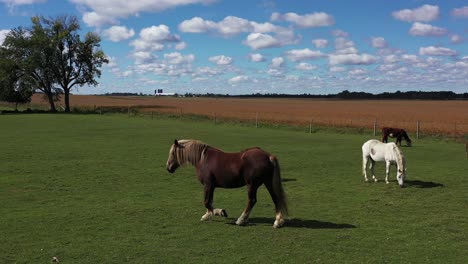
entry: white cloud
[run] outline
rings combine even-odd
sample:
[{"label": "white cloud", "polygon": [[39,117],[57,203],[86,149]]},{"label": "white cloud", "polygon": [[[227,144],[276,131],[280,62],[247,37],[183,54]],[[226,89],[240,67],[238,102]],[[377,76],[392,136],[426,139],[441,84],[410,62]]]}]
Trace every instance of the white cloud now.
[{"label": "white cloud", "polygon": [[142,12],[158,12],[177,7],[193,4],[209,4],[215,2],[215,0],[179,0],[175,1],[159,0],[141,0],[137,1],[119,0],[69,0],[72,2],[88,10],[84,15],[83,20],[90,26],[100,26],[111,23],[117,23],[118,19],[122,18],[126,18],[130,16],[136,16]]},{"label": "white cloud", "polygon": [[295,13],[290,12],[285,14],[273,13],[270,19],[273,21],[287,21],[295,24],[301,27],[308,28],[313,27],[317,27],[330,26],[335,24],[335,20],[334,20],[333,16],[323,12],[316,12],[308,14],[303,15],[299,15]]},{"label": "white cloud", "polygon": [[258,53],[254,53],[256,54],[249,54],[249,60],[253,62],[261,62],[265,61],[265,59],[263,55]]},{"label": "white cloud", "polygon": [[210,61],[218,65],[228,65],[232,64],[233,60],[232,58],[227,56],[221,55],[217,56],[213,56],[209,58],[209,62]]},{"label": "white cloud", "polygon": [[279,41],[274,37],[270,35],[261,33],[252,33],[247,36],[247,39],[243,43],[255,50],[268,48],[277,47],[281,45]]},{"label": "white cloud", "polygon": [[455,8],[453,9],[451,14],[455,17],[468,18],[468,6],[466,6],[459,8]]},{"label": "white cloud", "polygon": [[179,24],[179,30],[183,32],[190,33],[212,33],[219,34],[224,37],[231,37],[237,35],[241,33],[265,33],[272,32],[279,33],[283,31],[291,31],[282,27],[276,26],[270,23],[259,23],[241,18],[233,16],[226,16],[222,21],[216,22],[208,20],[198,17],[194,17],[188,20],[185,20]]},{"label": "white cloud", "polygon": [[11,31],[7,29],[3,29],[1,30],[0,31],[0,45],[2,45],[6,37],[6,35]]},{"label": "white cloud", "polygon": [[284,62],[284,58],[280,57],[276,57],[272,59],[272,64],[271,62],[270,67],[275,68],[279,68],[283,66]]},{"label": "white cloud", "polygon": [[95,12],[88,12],[83,15],[83,20],[88,26],[92,26],[96,27],[108,24],[116,24],[117,22],[117,20],[115,18],[106,16]]},{"label": "white cloud", "polygon": [[440,56],[453,56],[457,55],[457,52],[448,48],[442,47],[438,47],[431,46],[427,47],[421,47],[419,50],[419,54],[421,55]]},{"label": "white cloud", "polygon": [[184,20],[184,21],[180,23],[178,27],[180,31],[190,33],[202,33],[207,32],[216,28],[216,23],[212,21],[208,21],[203,19],[199,17],[193,17],[192,19],[188,20]]},{"label": "white cloud", "polygon": [[132,54],[132,56],[135,60],[135,64],[145,64],[153,62],[155,58],[157,57],[150,52],[142,51],[137,51]]},{"label": "white cloud", "polygon": [[342,72],[346,71],[346,68],[345,67],[333,66],[329,68],[329,71],[332,72]]},{"label": "white cloud", "polygon": [[408,33],[414,36],[442,36],[448,33],[446,29],[430,25],[431,24],[427,24],[416,22],[415,21]]},{"label": "white cloud", "polygon": [[424,5],[420,7],[415,9],[405,9],[393,12],[392,15],[395,19],[407,22],[423,21],[426,22],[432,21],[438,18],[439,16],[439,8],[438,6],[428,5]]},{"label": "white cloud", "polygon": [[312,41],[312,42],[315,46],[317,48],[326,48],[328,45],[328,40],[324,39],[315,39],[313,40]]},{"label": "white cloud", "polygon": [[236,76],[230,79],[229,80],[228,82],[232,84],[234,84],[244,82],[250,81],[250,78],[249,77],[244,75],[239,75],[241,76]]},{"label": "white cloud", "polygon": [[169,64],[176,64],[191,63],[195,60],[195,56],[193,54],[185,55],[185,56],[181,54],[178,52],[171,52],[173,53],[164,54],[164,57]]},{"label": "white cloud", "polygon": [[319,51],[314,51],[307,48],[306,49],[298,50],[294,50],[286,51],[285,54],[291,61],[298,61],[314,59],[320,58],[326,56],[326,55]]},{"label": "white cloud", "polygon": [[359,64],[367,65],[372,64],[376,62],[377,58],[371,55],[367,54],[360,54],[362,55],[354,54],[332,54],[334,55],[329,55],[329,61],[330,65],[344,64],[345,65],[361,65]]},{"label": "white cloud", "polygon": [[175,47],[176,50],[182,50],[186,48],[187,46],[188,45],[184,42],[181,42],[175,45]]},{"label": "white cloud", "polygon": [[353,75],[362,75],[367,74],[367,71],[363,69],[354,69],[348,72],[350,73],[348,74]]},{"label": "white cloud", "polygon": [[371,43],[372,47],[377,48],[385,48],[387,47],[387,43],[383,37],[374,37],[371,39]]},{"label": "white cloud", "polygon": [[343,37],[339,37],[335,39],[335,44],[336,54],[357,54],[358,52],[357,47],[356,49],[355,44],[354,42]]},{"label": "white cloud", "polygon": [[161,51],[164,47],[164,43],[171,42],[180,42],[180,37],[176,35],[171,34],[169,27],[165,25],[160,25],[158,26],[152,26],[147,28],[143,28],[140,32],[137,40],[132,41],[131,45],[135,48],[136,51]]},{"label": "white cloud", "polygon": [[384,62],[387,63],[391,64],[394,63],[398,62],[398,58],[397,55],[391,54],[393,55],[388,55],[384,57]]},{"label": "white cloud", "polygon": [[463,42],[463,37],[457,34],[454,34],[450,36],[450,42],[453,44],[458,44]]},{"label": "white cloud", "polygon": [[342,30],[334,30],[333,32],[332,30],[332,35],[336,37],[348,37],[349,35],[350,34]]},{"label": "white cloud", "polygon": [[318,67],[314,65],[310,65],[312,64],[302,62],[297,65],[296,64],[296,69],[305,71],[309,71],[317,69]]},{"label": "white cloud", "polygon": [[105,36],[114,42],[117,42],[128,39],[134,36],[135,34],[134,30],[133,29],[129,29],[124,26],[112,26],[104,31],[103,34]]},{"label": "white cloud", "polygon": [[195,17],[189,20],[185,20],[179,24],[179,30],[183,32],[192,33],[209,33],[216,34],[228,38],[243,33],[249,33],[246,39],[243,43],[255,50],[274,47],[278,47],[297,43],[299,39],[295,35],[292,29],[277,26],[270,23],[260,23],[233,16],[228,16],[218,22],[203,19],[199,17]]}]

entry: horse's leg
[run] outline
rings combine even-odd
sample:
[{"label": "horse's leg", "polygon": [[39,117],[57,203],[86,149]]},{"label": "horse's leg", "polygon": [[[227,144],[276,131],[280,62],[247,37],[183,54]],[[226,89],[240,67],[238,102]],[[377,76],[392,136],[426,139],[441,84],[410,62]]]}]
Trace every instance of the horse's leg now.
[{"label": "horse's leg", "polygon": [[366,182],[368,182],[367,171],[367,165],[369,158],[370,157],[363,156],[363,173],[365,181]]},{"label": "horse's leg", "polygon": [[385,177],[386,184],[389,184],[388,178],[390,171],[390,165],[391,165],[390,161],[386,161],[386,179]]},{"label": "horse's leg", "polygon": [[371,159],[370,168],[372,175],[373,180],[376,182],[379,180],[377,179],[374,172],[375,162],[373,159]]},{"label": "horse's leg", "polygon": [[246,207],[240,217],[237,219],[236,224],[239,225],[244,225],[248,223],[248,221],[249,215],[256,202],[256,200],[257,190],[259,186],[249,185],[247,186],[248,190],[248,202]]},{"label": "horse's leg", "polygon": [[213,209],[212,205],[213,199],[214,190],[215,188],[213,184],[205,184],[204,187],[204,204],[207,209],[207,212],[201,217],[201,221],[210,221],[213,214]]}]

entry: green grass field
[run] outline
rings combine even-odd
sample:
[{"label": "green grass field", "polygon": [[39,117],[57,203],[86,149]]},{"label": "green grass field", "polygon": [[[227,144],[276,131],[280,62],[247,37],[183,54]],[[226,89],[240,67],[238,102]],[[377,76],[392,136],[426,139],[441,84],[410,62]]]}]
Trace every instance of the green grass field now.
[{"label": "green grass field", "polygon": [[[408,167],[407,188],[398,188],[393,168],[390,183],[364,183],[361,173],[361,145],[372,136],[352,134],[320,132],[309,134],[304,131],[231,125],[215,125],[207,121],[136,118],[123,115],[5,115],[0,117],[0,263],[49,263],[55,256],[63,263],[362,263],[465,263],[468,259],[468,164],[464,145],[450,141],[427,139],[414,140],[414,148],[403,147]],[[204,214],[202,186],[196,179],[194,169],[189,166],[180,169],[174,174],[167,173],[165,166],[169,148],[174,138],[194,138],[231,152],[257,145],[279,157],[290,206],[290,222],[282,229],[273,229],[274,207],[264,186],[259,189],[258,201],[251,215],[251,224],[244,227],[232,225],[248,201],[245,188],[215,191],[214,205],[228,210],[229,219],[216,217],[210,222],[199,222],[200,217]],[[381,163],[376,170],[379,179],[384,180],[384,167]]]}]

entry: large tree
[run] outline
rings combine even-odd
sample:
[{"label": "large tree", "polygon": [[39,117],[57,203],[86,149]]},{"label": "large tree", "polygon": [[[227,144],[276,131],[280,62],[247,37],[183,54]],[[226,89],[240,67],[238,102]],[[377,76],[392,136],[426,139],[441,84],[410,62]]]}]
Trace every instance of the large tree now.
[{"label": "large tree", "polygon": [[6,49],[0,46],[0,100],[15,103],[15,109],[17,112],[18,104],[22,104],[30,102],[33,92],[31,85],[28,78],[23,78],[21,71],[17,67],[15,61],[11,60],[7,55],[8,54]]},{"label": "large tree", "polygon": [[108,61],[104,53],[100,48],[100,37],[94,33],[87,33],[82,41],[79,34],[80,27],[77,18],[64,16],[49,19],[37,16],[31,19],[33,25],[27,29],[21,27],[11,30],[5,39],[4,46],[9,53],[9,57],[13,58],[22,73],[23,78],[29,78],[33,86],[43,92],[49,103],[51,112],[56,112],[55,101],[62,89],[65,97],[65,111],[70,112],[69,94],[74,86],[97,85],[96,78],[101,76],[100,67]]},{"label": "large tree", "polygon": [[53,44],[42,29],[35,26],[30,29],[19,27],[11,30],[7,35],[4,41],[3,45],[6,57],[15,62],[15,67],[23,80],[27,79],[30,84],[38,90],[42,91],[47,98],[50,104],[50,111],[55,112],[54,93],[56,91],[54,88],[55,78],[52,72]]},{"label": "large tree", "polygon": [[108,59],[100,48],[100,37],[96,34],[91,32],[86,34],[83,41],[78,33],[80,26],[76,17],[62,16],[52,19],[48,19],[41,17],[39,21],[49,30],[51,39],[53,39],[55,47],[53,72],[56,80],[63,90],[65,99],[65,111],[70,112],[70,105],[69,96],[71,91],[76,85],[80,86],[89,85],[97,85],[96,77],[100,77],[101,73],[100,69],[104,63],[108,63]]}]

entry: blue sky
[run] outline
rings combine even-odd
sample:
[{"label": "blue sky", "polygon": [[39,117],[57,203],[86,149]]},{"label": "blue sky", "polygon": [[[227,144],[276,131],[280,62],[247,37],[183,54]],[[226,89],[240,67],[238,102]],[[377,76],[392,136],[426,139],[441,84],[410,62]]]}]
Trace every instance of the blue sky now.
[{"label": "blue sky", "polygon": [[398,0],[392,1],[359,1],[337,0],[321,1],[239,0],[235,1],[219,0],[67,0],[0,0],[0,42],[11,28],[30,25],[30,17],[36,15],[50,16],[73,15],[80,19],[83,33],[93,30],[102,36],[102,48],[111,61],[105,66],[97,87],[79,87],[73,92],[79,94],[97,94],[111,92],[125,92],[152,93],[156,89],[177,93],[219,93],[226,94],[281,93],[295,94],[300,93],[323,94],[335,93],[345,90],[375,93],[412,90],[468,92],[468,2],[455,0],[441,1]]}]

